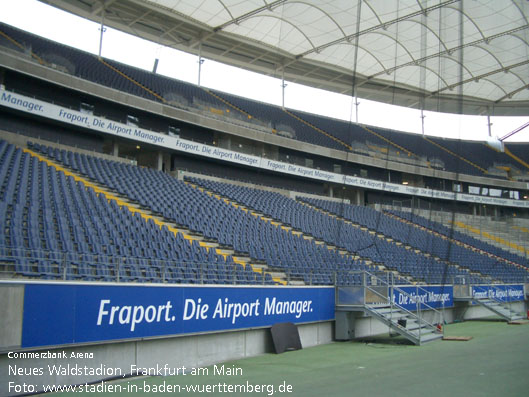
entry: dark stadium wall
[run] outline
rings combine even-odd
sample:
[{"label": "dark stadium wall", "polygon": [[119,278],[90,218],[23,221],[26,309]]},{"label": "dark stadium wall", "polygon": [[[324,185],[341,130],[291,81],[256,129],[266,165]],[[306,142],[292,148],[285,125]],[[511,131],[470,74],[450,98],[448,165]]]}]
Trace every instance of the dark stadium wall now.
[{"label": "dark stadium wall", "polygon": [[[77,109],[84,103],[93,106],[94,114],[104,117],[110,120],[126,123],[129,115],[136,118],[140,128],[166,133],[170,126],[178,129],[181,138],[259,156],[263,155],[268,158],[326,171],[333,172],[337,169],[348,175],[358,176],[385,181],[400,181],[402,177],[400,171],[391,171],[381,168],[330,159],[324,156],[320,156],[315,153],[309,153],[276,146],[253,140],[222,133],[157,115],[137,109],[121,105],[114,102],[56,85],[31,76],[7,70],[7,88],[54,103]],[[156,164],[146,160],[144,155],[137,160],[143,165]],[[137,157],[133,151],[128,151],[127,156]]]},{"label": "dark stadium wall", "polygon": [[28,117],[27,115],[12,111],[5,111],[0,108],[0,129],[10,132],[47,141],[84,149],[102,153],[104,150],[104,145],[105,137],[90,130],[73,129],[63,124],[50,122],[39,118]]}]

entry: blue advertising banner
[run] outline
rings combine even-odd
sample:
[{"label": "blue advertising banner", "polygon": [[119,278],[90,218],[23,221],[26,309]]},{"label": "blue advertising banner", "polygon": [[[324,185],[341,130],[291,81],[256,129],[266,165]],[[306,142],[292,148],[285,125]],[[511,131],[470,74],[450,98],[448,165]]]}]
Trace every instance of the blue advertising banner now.
[{"label": "blue advertising banner", "polygon": [[394,289],[392,298],[394,304],[400,306],[409,311],[416,311],[419,302],[421,304],[420,309],[423,310],[435,309],[453,307],[453,286],[444,285],[446,286],[422,286],[418,288],[413,286],[407,286],[399,287],[399,290]]},{"label": "blue advertising banner", "polygon": [[472,295],[474,298],[481,299],[489,298],[504,302],[524,301],[524,286],[520,284],[514,285],[484,285],[472,286]]},{"label": "blue advertising banner", "polygon": [[330,287],[205,287],[114,286],[28,284],[25,288],[22,339],[22,347],[31,347],[172,335],[229,330],[268,326],[282,322],[302,323],[334,319],[334,288]]}]

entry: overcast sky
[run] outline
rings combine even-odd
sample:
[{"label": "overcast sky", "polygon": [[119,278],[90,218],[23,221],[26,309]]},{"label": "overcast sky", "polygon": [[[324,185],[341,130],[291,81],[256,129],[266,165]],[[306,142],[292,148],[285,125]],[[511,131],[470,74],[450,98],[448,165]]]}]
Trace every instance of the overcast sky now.
[{"label": "overcast sky", "polygon": [[[99,53],[100,33],[100,25],[54,8],[35,0],[0,0],[1,8],[0,21],[48,38],[95,54]],[[198,83],[198,60],[196,56],[188,54],[137,38],[110,28],[105,28],[103,41],[102,56],[148,70],[152,70],[155,58],[159,58],[158,73],[196,84]],[[242,96],[274,104],[281,105],[282,97],[281,80],[238,69],[206,59],[202,66],[201,85]],[[351,97],[319,90],[288,82],[285,93],[285,106],[292,108],[350,121],[356,121],[356,114]],[[411,109],[377,103],[359,98],[358,121],[361,123],[410,132],[422,133],[420,111]],[[483,116],[460,116],[443,113],[425,112],[425,134],[460,139],[486,140],[488,136],[487,118]],[[501,137],[528,121],[529,117],[491,117],[492,127],[492,135]],[[508,142],[529,141],[529,127],[509,140]]]}]

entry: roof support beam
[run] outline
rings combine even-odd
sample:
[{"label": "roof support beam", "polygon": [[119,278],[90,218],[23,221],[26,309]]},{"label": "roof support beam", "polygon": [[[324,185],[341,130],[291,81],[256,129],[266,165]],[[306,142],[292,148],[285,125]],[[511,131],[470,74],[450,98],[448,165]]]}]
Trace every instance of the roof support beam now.
[{"label": "roof support beam", "polygon": [[515,33],[529,28],[529,25],[524,25],[501,33],[476,40],[475,41],[458,46],[433,54],[408,62],[386,69],[373,75],[369,76],[369,78],[374,78],[384,74],[389,74],[395,71],[404,67],[415,65],[419,65],[427,60],[439,58],[440,56],[447,55],[451,56],[455,52],[467,47],[475,46],[482,43],[489,43],[491,40],[508,35],[512,35]]},{"label": "roof support beam", "polygon": [[93,9],[91,13],[94,15],[98,15],[102,10],[108,7],[113,4],[116,0],[112,0],[104,1],[106,0],[101,0],[100,5],[97,7]]},{"label": "roof support beam", "polygon": [[444,2],[403,16],[371,27],[350,35],[330,42],[317,47],[313,49],[307,51],[296,56],[296,60],[302,58],[314,52],[318,53],[322,50],[345,41],[349,42],[356,37],[361,36],[379,29],[386,29],[387,27],[425,13],[428,13],[432,11],[460,1],[461,0],[449,0]]},{"label": "roof support beam", "polygon": [[495,101],[495,103],[497,103],[501,102],[506,99],[510,99],[511,98],[518,93],[526,89],[528,89],[529,91],[529,84],[526,85],[521,87],[511,92],[510,92],[503,97],[502,97]]},{"label": "roof support beam", "polygon": [[214,32],[217,32],[233,24],[238,24],[243,21],[260,13],[263,11],[271,9],[288,1],[289,0],[277,0],[273,2],[249,12],[241,16],[237,17],[218,26],[213,29]]},{"label": "roof support beam", "polygon": [[498,69],[467,79],[458,82],[447,86],[439,90],[432,92],[433,96],[447,90],[452,90],[457,87],[461,86],[467,83],[477,81],[475,80],[485,79],[485,78],[498,73],[503,72],[507,73],[510,69],[515,68],[529,64],[529,60],[525,60],[516,64],[504,66],[503,68]]}]

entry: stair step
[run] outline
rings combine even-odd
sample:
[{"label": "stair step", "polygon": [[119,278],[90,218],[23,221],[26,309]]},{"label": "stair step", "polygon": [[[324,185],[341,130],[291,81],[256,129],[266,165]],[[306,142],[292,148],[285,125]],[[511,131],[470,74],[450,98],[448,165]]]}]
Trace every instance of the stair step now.
[{"label": "stair step", "polygon": [[268,267],[268,266],[264,264],[259,264],[251,263],[251,265],[255,272],[256,271],[264,271],[269,268]]},{"label": "stair step", "polygon": [[421,338],[420,343],[422,344],[443,338],[443,334],[439,333],[432,333],[434,334],[421,335]]},{"label": "stair step", "polygon": [[269,272],[272,277],[272,278],[276,278],[285,279],[287,278],[285,273],[284,272],[280,272],[272,271],[273,272]]},{"label": "stair step", "polygon": [[406,329],[410,331],[416,330],[422,327],[421,325],[416,322],[412,322],[408,321],[406,325]]},{"label": "stair step", "polygon": [[302,286],[306,285],[304,281],[302,280],[292,280],[288,283],[291,285],[298,286]]},{"label": "stair step", "polygon": [[374,309],[378,312],[376,313],[382,314],[391,313],[392,311],[391,307],[383,306],[382,307],[378,307]]},{"label": "stair step", "polygon": [[232,255],[236,252],[232,249],[221,248],[217,248],[217,251],[219,254]]},{"label": "stair step", "polygon": [[392,311],[390,308],[376,308],[377,313],[384,316],[389,318],[390,313],[393,317],[397,316],[400,317],[398,318],[409,315],[406,313],[401,311],[395,310]]},{"label": "stair step", "polygon": [[490,299],[479,299],[479,302],[481,302],[485,304],[491,304],[498,303]]},{"label": "stair step", "polygon": [[247,256],[233,256],[233,259],[236,263],[237,261],[247,263],[251,261],[251,258]]},{"label": "stair step", "polygon": [[[420,333],[422,336],[428,334],[434,333],[438,330],[434,328],[427,328],[425,325],[424,327],[420,327]],[[414,332],[411,333],[418,337],[419,335],[418,329]]]},{"label": "stair step", "polygon": [[408,314],[400,312],[392,312],[394,313],[387,312],[389,313],[382,314],[386,319],[395,321],[401,319],[407,319],[408,315]]}]

